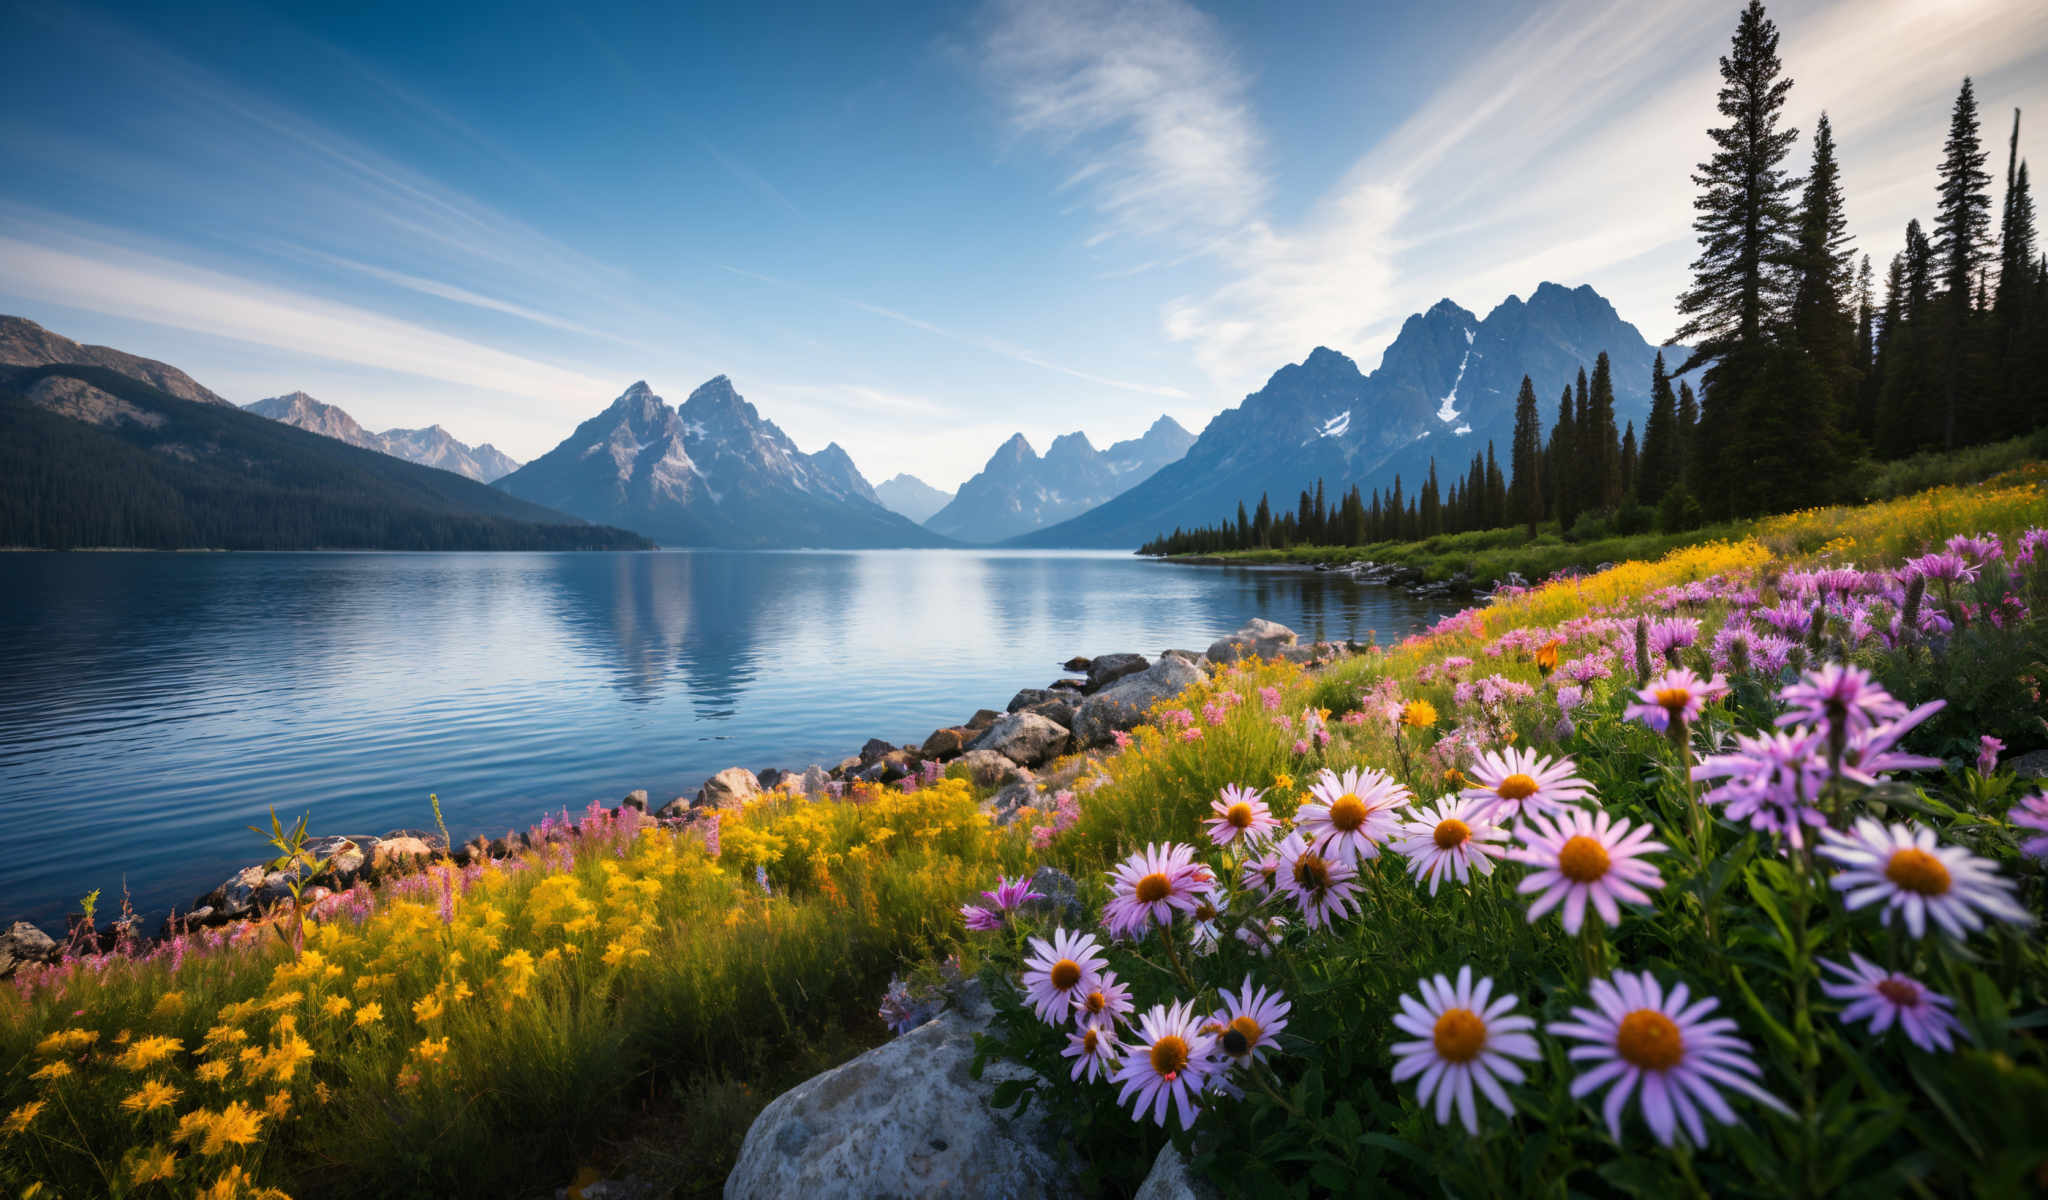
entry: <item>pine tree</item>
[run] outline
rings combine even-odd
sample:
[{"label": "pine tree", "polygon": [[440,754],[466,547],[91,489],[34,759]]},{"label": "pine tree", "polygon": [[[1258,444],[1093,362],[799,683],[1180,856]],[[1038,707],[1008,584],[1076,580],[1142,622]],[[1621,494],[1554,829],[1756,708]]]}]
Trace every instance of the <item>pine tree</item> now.
[{"label": "pine tree", "polygon": [[1541,475],[1542,439],[1538,406],[1531,379],[1525,375],[1517,395],[1514,430],[1510,458],[1511,481],[1508,491],[1508,520],[1526,524],[1529,536],[1534,538],[1544,513],[1544,488]]},{"label": "pine tree", "polygon": [[1486,495],[1484,528],[1503,528],[1510,524],[1508,490],[1503,472],[1496,459],[1494,444],[1489,440],[1486,456]]},{"label": "pine tree", "polygon": [[1981,143],[1977,109],[1971,80],[1966,76],[1955,103],[1940,172],[1939,199],[1933,242],[1946,302],[1940,334],[1940,350],[1943,405],[1943,446],[1954,449],[1960,425],[1965,433],[1973,433],[1973,413],[1965,412],[1962,396],[1971,329],[1972,284],[1985,260],[1990,228],[1990,176],[1985,169],[1988,156]]},{"label": "pine tree", "polygon": [[1994,435],[2017,433],[2048,420],[2048,378],[2044,378],[2042,368],[2047,365],[2048,313],[2038,301],[2039,281],[2034,270],[2036,227],[2026,162],[2017,158],[2020,112],[2015,110],[2008,159],[2006,189],[2000,224],[2000,268],[1992,321],[1999,401]]},{"label": "pine tree", "polygon": [[1680,461],[1677,475],[1682,487],[1690,493],[1695,492],[1696,486],[1692,477],[1699,471],[1698,431],[1699,409],[1695,395],[1689,383],[1680,381],[1679,388],[1677,434],[1675,439]]},{"label": "pine tree", "polygon": [[1587,444],[1588,471],[1591,487],[1592,507],[1602,511],[1612,511],[1619,506],[1625,489],[1624,476],[1621,461],[1621,443],[1614,410],[1615,401],[1609,355],[1603,351],[1598,354],[1591,382],[1589,405]]},{"label": "pine tree", "polygon": [[1627,424],[1621,443],[1620,455],[1621,497],[1633,498],[1636,494],[1638,466],[1638,444],[1632,419]]},{"label": "pine tree", "polygon": [[1941,392],[1935,352],[1939,348],[1934,336],[1941,321],[1932,296],[1935,260],[1931,243],[1916,218],[1908,222],[1896,301],[1896,319],[1889,314],[1880,344],[1882,387],[1878,400],[1876,445],[1881,458],[1900,458],[1924,449],[1942,437]]},{"label": "pine tree", "polygon": [[1557,418],[1553,426],[1547,454],[1548,469],[1545,474],[1550,486],[1549,506],[1559,522],[1561,532],[1569,530],[1577,515],[1577,459],[1572,390],[1567,385],[1560,398]]},{"label": "pine tree", "polygon": [[1731,510],[1739,475],[1719,462],[1732,422],[1732,409],[1760,364],[1770,332],[1783,321],[1789,283],[1787,265],[1794,258],[1793,218],[1788,196],[1799,185],[1781,166],[1797,137],[1797,130],[1777,127],[1792,81],[1780,76],[1777,29],[1758,0],[1751,0],[1740,19],[1729,53],[1719,60],[1722,85],[1716,103],[1727,124],[1708,130],[1717,150],[1692,176],[1701,191],[1694,203],[1701,253],[1692,265],[1693,283],[1677,300],[1683,321],[1671,340],[1690,342],[1694,351],[1676,372],[1681,375],[1708,362],[1698,450],[1707,463],[1693,474],[1692,485],[1708,511],[1718,514]]},{"label": "pine tree", "polygon": [[1653,363],[1651,406],[1644,429],[1634,491],[1642,503],[1654,506],[1667,489],[1677,485],[1679,457],[1676,400],[1663,356],[1659,351]]},{"label": "pine tree", "polygon": [[1573,405],[1573,443],[1576,459],[1565,468],[1566,479],[1574,491],[1574,513],[1581,513],[1598,507],[1600,474],[1588,468],[1597,462],[1597,445],[1594,437],[1589,382],[1582,366],[1578,374]]},{"label": "pine tree", "polygon": [[1796,278],[1791,316],[1794,335],[1830,382],[1837,399],[1836,408],[1846,412],[1858,372],[1854,364],[1855,315],[1848,309],[1855,277],[1834,144],[1829,117],[1823,112],[1816,123],[1812,159],[1801,200],[1794,263]]}]

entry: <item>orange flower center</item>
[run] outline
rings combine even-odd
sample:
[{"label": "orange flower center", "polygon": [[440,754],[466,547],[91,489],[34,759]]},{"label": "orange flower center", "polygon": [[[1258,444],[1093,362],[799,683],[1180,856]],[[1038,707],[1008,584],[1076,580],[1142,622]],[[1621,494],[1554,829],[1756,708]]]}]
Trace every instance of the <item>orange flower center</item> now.
[{"label": "orange flower center", "polygon": [[1451,1063],[1466,1063],[1477,1057],[1486,1044],[1487,1028],[1483,1019],[1470,1009],[1460,1007],[1446,1010],[1436,1021],[1433,1031],[1433,1043],[1438,1056]]},{"label": "orange flower center", "polygon": [[1083,1050],[1090,1054],[1095,1053],[1098,1043],[1098,1032],[1094,1027],[1088,1027],[1083,1034]]},{"label": "orange flower center", "polygon": [[1339,797],[1330,805],[1329,818],[1333,827],[1341,832],[1351,832],[1360,828],[1366,821],[1368,814],[1367,806],[1357,794],[1347,792]]},{"label": "orange flower center", "polygon": [[1155,1042],[1150,1049],[1150,1063],[1156,1073],[1165,1078],[1172,1079],[1181,1071],[1185,1069],[1189,1061],[1189,1048],[1187,1042],[1178,1035],[1168,1035]]},{"label": "orange flower center", "polygon": [[1089,1014],[1099,1014],[1106,1010],[1107,1004],[1106,996],[1100,990],[1087,994],[1083,1001],[1083,1007]]},{"label": "orange flower center", "polygon": [[1076,962],[1070,959],[1061,959],[1050,968],[1049,979],[1053,986],[1062,991],[1071,989],[1081,981],[1082,969]]},{"label": "orange flower center", "polygon": [[1683,1059],[1684,1045],[1680,1030],[1672,1019],[1663,1013],[1652,1009],[1638,1009],[1627,1014],[1620,1023],[1615,1043],[1618,1053],[1630,1064],[1646,1070],[1665,1071],[1675,1066]]},{"label": "orange flower center", "polygon": [[1322,857],[1312,852],[1305,852],[1294,862],[1293,873],[1296,883],[1307,890],[1320,894],[1330,886],[1329,867]]},{"label": "orange flower center", "polygon": [[1495,790],[1501,798],[1513,801],[1520,801],[1536,793],[1540,789],[1537,781],[1531,776],[1521,773],[1512,773],[1500,781]]},{"label": "orange flower center", "polygon": [[1441,821],[1435,828],[1433,835],[1434,845],[1443,850],[1451,850],[1463,844],[1471,838],[1471,830],[1467,824],[1455,818]]},{"label": "orange flower center", "polygon": [[1136,899],[1144,903],[1154,903],[1164,900],[1171,893],[1171,882],[1167,874],[1160,872],[1154,872],[1139,879],[1134,890]]},{"label": "orange flower center", "polygon": [[1591,883],[1599,880],[1608,872],[1611,862],[1609,854],[1599,841],[1584,835],[1575,835],[1566,841],[1560,849],[1558,857],[1558,870],[1568,879],[1577,883]]},{"label": "orange flower center", "polygon": [[1949,892],[1952,880],[1949,871],[1934,855],[1916,848],[1907,848],[1896,851],[1890,858],[1884,872],[1887,879],[1902,889],[1924,896],[1940,896]]},{"label": "orange flower center", "polygon": [[1253,820],[1253,811],[1249,803],[1239,802],[1230,806],[1225,813],[1225,821],[1229,826],[1241,830],[1248,828]]},{"label": "orange flower center", "polygon": [[1691,692],[1686,688],[1668,687],[1657,689],[1654,694],[1655,702],[1661,707],[1672,713],[1680,712],[1687,707],[1691,699]]},{"label": "orange flower center", "polygon": [[1218,916],[1218,911],[1210,901],[1202,900],[1197,902],[1193,915],[1196,921],[1207,921],[1212,920]]},{"label": "orange flower center", "polygon": [[1906,980],[1887,978],[1876,983],[1875,989],[1880,995],[1893,1004],[1901,1006],[1917,1006],[1921,998],[1921,990],[1917,984]]}]

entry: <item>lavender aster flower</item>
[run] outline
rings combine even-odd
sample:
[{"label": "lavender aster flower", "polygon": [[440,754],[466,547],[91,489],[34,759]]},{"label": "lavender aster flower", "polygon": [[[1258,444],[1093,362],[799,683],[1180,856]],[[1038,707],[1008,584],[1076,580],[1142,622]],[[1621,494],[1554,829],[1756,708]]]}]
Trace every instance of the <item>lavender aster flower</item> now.
[{"label": "lavender aster flower", "polygon": [[2040,831],[2043,836],[2031,838],[2021,843],[2020,849],[2023,855],[2048,861],[2048,793],[2037,793],[2017,801],[2007,815],[2013,826]]},{"label": "lavender aster flower", "polygon": [[2015,923],[2026,923],[2031,919],[2013,898],[2013,882],[1998,875],[1994,864],[1959,847],[1938,845],[1932,832],[1907,823],[1889,825],[1864,817],[1847,833],[1825,830],[1820,854],[1842,867],[1831,882],[1851,911],[1882,902],[1886,925],[1895,911],[1901,913],[1913,937],[1924,936],[1929,918],[1949,936],[1960,939],[1982,926],[1987,916]]},{"label": "lavender aster flower", "polygon": [[1851,953],[1852,966],[1847,967],[1824,958],[1818,960],[1822,967],[1840,977],[1840,982],[1822,981],[1822,990],[1833,999],[1851,1001],[1839,1016],[1844,1025],[1867,1019],[1871,1033],[1880,1035],[1896,1023],[1913,1043],[1928,1052],[1953,1050],[1953,1034],[1966,1033],[1952,1014],[1953,999],[1929,989],[1910,976],[1881,969],[1859,955]]}]

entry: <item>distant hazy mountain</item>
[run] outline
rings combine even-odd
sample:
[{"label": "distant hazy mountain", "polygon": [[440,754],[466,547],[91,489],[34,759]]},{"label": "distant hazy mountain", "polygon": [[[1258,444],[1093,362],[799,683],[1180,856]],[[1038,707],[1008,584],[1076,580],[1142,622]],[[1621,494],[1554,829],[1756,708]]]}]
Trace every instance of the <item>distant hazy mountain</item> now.
[{"label": "distant hazy mountain", "polygon": [[[511,497],[480,483],[343,443],[216,402],[181,399],[114,366],[53,364],[0,367],[0,546],[87,547],[285,549],[638,549],[648,544],[636,535],[587,523]],[[195,388],[180,372],[148,363]]]},{"label": "distant hazy mountain", "polygon": [[922,523],[943,508],[953,498],[954,493],[940,490],[909,474],[898,475],[874,487],[877,498],[885,507],[915,522]]},{"label": "distant hazy mountain", "polygon": [[196,402],[230,406],[230,402],[202,386],[182,371],[164,363],[102,346],[84,345],[50,332],[34,322],[20,317],[0,315],[0,366],[35,367],[53,364],[96,365],[148,384],[178,398]]},{"label": "distant hazy mountain", "polygon": [[592,520],[629,528],[668,546],[778,547],[902,547],[943,545],[945,540],[884,507],[844,451],[835,444],[808,456],[719,376],[697,388],[679,408],[672,408],[643,382],[636,382],[606,410],[582,424],[556,448],[495,483],[515,495]]},{"label": "distant hazy mountain", "polygon": [[338,406],[321,402],[301,390],[242,406],[245,410],[366,449],[373,450],[427,466],[447,470],[484,483],[492,482],[518,468],[517,462],[487,443],[472,448],[457,440],[438,425],[416,430],[394,429],[378,433],[369,432]]},{"label": "distant hazy mountain", "polygon": [[964,541],[994,542],[1025,534],[1087,511],[1143,482],[1163,467],[1181,458],[1194,443],[1195,437],[1169,417],[1161,416],[1143,435],[1097,451],[1081,431],[1057,437],[1041,459],[1020,432],[1004,443],[979,473],[965,483],[947,505],[925,522],[927,528]]},{"label": "distant hazy mountain", "polygon": [[[1262,389],[1213,419],[1184,457],[1107,503],[1072,520],[1013,539],[1020,546],[1134,547],[1157,534],[1233,517],[1240,500],[1249,508],[1265,493],[1276,506],[1292,507],[1299,492],[1322,479],[1333,500],[1355,483],[1365,490],[1390,487],[1397,474],[1412,495],[1434,456],[1441,481],[1462,477],[1473,455],[1492,442],[1505,472],[1512,439],[1515,399],[1523,374],[1531,376],[1546,432],[1555,418],[1560,391],[1605,350],[1612,364],[1618,426],[1633,420],[1640,438],[1647,413],[1651,365],[1657,351],[1592,288],[1543,283],[1526,302],[1511,295],[1482,319],[1447,299],[1407,320],[1370,376],[1343,354],[1319,346],[1303,362],[1279,369]],[[1684,360],[1681,348],[1666,353],[1670,363]]]}]

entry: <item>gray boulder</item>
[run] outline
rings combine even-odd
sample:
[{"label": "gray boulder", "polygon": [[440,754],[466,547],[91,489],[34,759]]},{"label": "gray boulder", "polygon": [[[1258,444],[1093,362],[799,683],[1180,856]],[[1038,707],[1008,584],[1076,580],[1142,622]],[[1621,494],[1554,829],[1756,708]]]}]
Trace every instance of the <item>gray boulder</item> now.
[{"label": "gray boulder", "polygon": [[11,977],[21,966],[53,961],[60,951],[57,943],[38,927],[26,921],[16,921],[0,934],[0,979]]},{"label": "gray boulder", "polygon": [[825,794],[829,781],[829,777],[822,767],[813,763],[804,770],[802,777],[802,789],[805,795],[816,797]]},{"label": "gray boulder", "polygon": [[695,801],[696,806],[717,808],[735,807],[747,800],[762,795],[763,790],[757,778],[751,771],[741,767],[729,767],[717,773],[700,788]]},{"label": "gray boulder", "polygon": [[1131,653],[1114,653],[1092,659],[1087,669],[1087,691],[1092,692],[1098,691],[1120,679],[1144,671],[1151,663],[1142,655]]},{"label": "gray boulder", "polygon": [[1028,709],[1052,699],[1056,698],[1057,693],[1049,689],[1027,688],[1021,690],[1013,696],[1006,707],[1006,711],[1012,713]]},{"label": "gray boulder", "polygon": [[1064,693],[1054,692],[1051,699],[1022,710],[1042,716],[1064,727],[1071,728],[1078,705],[1079,697],[1074,697]]},{"label": "gray boulder", "polygon": [[1207,660],[1217,663],[1229,663],[1252,657],[1274,657],[1287,648],[1296,645],[1299,637],[1293,630],[1271,621],[1255,618],[1229,637],[1213,642],[1206,653]]},{"label": "gray boulder", "polygon": [[1003,715],[989,709],[980,709],[975,712],[965,724],[965,728],[975,731],[979,731],[985,729]]},{"label": "gray boulder", "polygon": [[1163,1146],[1147,1176],[1134,1195],[1134,1200],[1221,1200],[1221,1193],[1208,1181],[1195,1176],[1189,1171],[1186,1163],[1172,1144]]},{"label": "gray boulder", "polygon": [[621,801],[621,807],[630,807],[644,811],[648,808],[649,793],[644,789],[633,789]]},{"label": "gray boulder", "polygon": [[1999,764],[2001,769],[2012,771],[2021,780],[2048,778],[2048,750],[2036,750],[2009,757]]},{"label": "gray boulder", "polygon": [[1170,698],[1203,679],[1203,672],[1193,664],[1178,658],[1164,658],[1144,671],[1129,677],[1087,698],[1078,711],[1072,733],[1078,747],[1089,748],[1110,742],[1113,731],[1129,729],[1143,722],[1149,709],[1156,703]]},{"label": "gray boulder", "polygon": [[1046,717],[1030,712],[1013,712],[997,720],[972,743],[971,750],[994,750],[1021,766],[1036,766],[1065,752],[1070,740],[1069,730]]},{"label": "gray boulder", "polygon": [[978,786],[988,787],[1004,783],[1021,776],[1029,778],[1030,772],[1004,755],[993,750],[977,749],[968,751],[955,760],[955,765],[965,767],[969,779]]},{"label": "gray boulder", "polygon": [[919,751],[926,758],[944,759],[958,755],[976,735],[976,731],[960,727],[949,727],[936,730],[925,740]]},{"label": "gray boulder", "polygon": [[1033,784],[1026,782],[1016,782],[1005,786],[983,804],[984,811],[988,813],[996,827],[1006,827],[1014,823],[1025,806],[1037,806],[1040,794]]},{"label": "gray boulder", "polygon": [[1074,656],[1062,664],[1062,670],[1069,672],[1085,673],[1090,668],[1091,660],[1084,656]]},{"label": "gray boulder", "polygon": [[1058,924],[1071,928],[1078,928],[1084,925],[1086,914],[1078,895],[1078,885],[1072,877],[1055,867],[1041,866],[1032,874],[1029,890],[1040,895],[1043,899],[1026,901],[1022,906],[1023,911],[1031,914],[1052,917]]},{"label": "gray boulder", "polygon": [[967,1013],[952,1009],[893,1041],[795,1087],[771,1102],[750,1127],[723,1193],[727,1200],[784,1200],[790,1198],[880,1197],[961,1200],[1026,1200],[1082,1194],[1080,1167],[1061,1129],[1049,1121],[1044,1104],[1032,1104],[1021,1114],[991,1107],[995,1087],[1009,1080],[1035,1078],[1028,1068],[1002,1061],[990,1062],[979,1081],[969,1077],[976,1033],[986,1028],[986,1007]]}]

